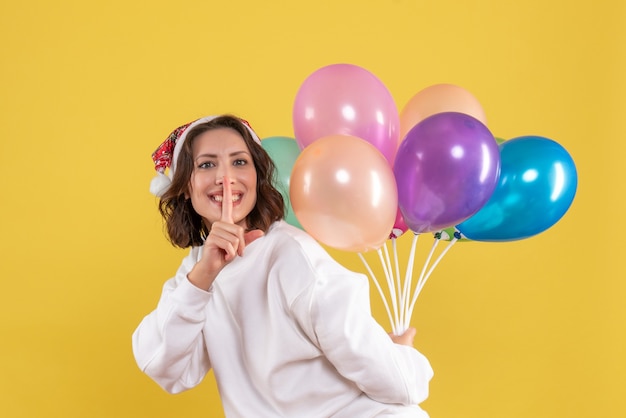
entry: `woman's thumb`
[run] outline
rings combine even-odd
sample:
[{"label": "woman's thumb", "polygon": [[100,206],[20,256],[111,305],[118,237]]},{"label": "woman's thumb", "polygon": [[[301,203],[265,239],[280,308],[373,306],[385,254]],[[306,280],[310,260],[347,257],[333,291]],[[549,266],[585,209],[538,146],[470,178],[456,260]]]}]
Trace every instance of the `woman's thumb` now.
[{"label": "woman's thumb", "polygon": [[245,245],[247,245],[251,243],[257,239],[263,236],[264,236],[264,232],[262,230],[254,229],[256,230],[251,230],[245,233],[244,232],[244,237]]}]

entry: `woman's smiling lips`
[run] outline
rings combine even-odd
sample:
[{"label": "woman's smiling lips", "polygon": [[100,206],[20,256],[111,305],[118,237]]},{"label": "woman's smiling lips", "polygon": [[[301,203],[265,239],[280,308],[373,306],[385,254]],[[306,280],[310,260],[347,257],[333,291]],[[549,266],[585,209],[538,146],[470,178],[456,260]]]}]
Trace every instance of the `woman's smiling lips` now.
[{"label": "woman's smiling lips", "polygon": [[[219,203],[223,202],[223,194],[221,193],[217,193],[209,196],[211,200],[212,200]],[[243,194],[241,193],[234,193],[233,191],[232,195],[232,199],[231,199],[233,203],[237,202],[241,199]]]}]

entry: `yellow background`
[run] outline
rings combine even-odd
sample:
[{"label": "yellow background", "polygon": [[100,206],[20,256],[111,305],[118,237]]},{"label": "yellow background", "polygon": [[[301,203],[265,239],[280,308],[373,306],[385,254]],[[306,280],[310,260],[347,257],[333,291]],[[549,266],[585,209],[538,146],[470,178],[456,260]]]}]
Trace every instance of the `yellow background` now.
[{"label": "yellow background", "polygon": [[[209,113],[233,112],[247,118],[262,137],[293,134],[291,111],[296,91],[307,76],[322,66],[342,62],[363,66],[385,83],[400,108],[423,87],[442,82],[457,84],[471,91],[481,101],[494,135],[504,138],[533,134],[549,137],[564,145],[578,165],[579,189],[571,209],[555,227],[530,239],[508,243],[457,243],[440,263],[418,301],[412,324],[418,328],[417,346],[431,359],[435,372],[430,398],[422,405],[434,417],[626,417],[626,278],[623,218],[626,213],[624,180],[626,68],[626,3],[620,0],[579,3],[564,0],[480,1],[357,0],[279,1],[5,1],[0,7],[0,120],[1,132],[0,247],[0,413],[6,417],[223,417],[212,375],[196,389],[180,395],[167,395],[138,370],[131,355],[130,335],[142,317],[155,306],[163,281],[173,274],[185,252],[173,249],[166,241],[148,184],[154,173],[149,154],[178,125]],[[332,252],[343,264],[364,272],[356,254]],[[389,324],[376,293],[371,294],[376,316],[385,327]],[[418,243],[419,255],[430,248],[430,237]],[[398,243],[405,254],[409,245],[406,234]]]}]

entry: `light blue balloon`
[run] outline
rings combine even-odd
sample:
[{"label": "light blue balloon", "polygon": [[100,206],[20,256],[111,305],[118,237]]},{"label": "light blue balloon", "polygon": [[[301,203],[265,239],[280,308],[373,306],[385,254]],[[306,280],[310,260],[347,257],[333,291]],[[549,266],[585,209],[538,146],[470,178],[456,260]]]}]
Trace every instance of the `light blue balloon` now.
[{"label": "light blue balloon", "polygon": [[499,181],[493,194],[487,202],[477,213],[457,226],[458,230],[469,239],[477,241],[491,241],[495,242],[519,240],[539,234],[554,225],[567,212],[574,198],[577,187],[577,171],[572,157],[561,145],[550,139],[538,136],[523,136],[503,142],[499,145],[501,157],[501,170]]},{"label": "light blue balloon", "polygon": [[295,139],[293,138],[281,136],[276,136],[265,138],[261,141],[261,145],[271,157],[276,168],[275,183],[274,185],[281,194],[285,203],[286,212],[285,221],[294,226],[303,229],[296,217],[293,211],[289,193],[290,179],[293,166],[301,151]]}]

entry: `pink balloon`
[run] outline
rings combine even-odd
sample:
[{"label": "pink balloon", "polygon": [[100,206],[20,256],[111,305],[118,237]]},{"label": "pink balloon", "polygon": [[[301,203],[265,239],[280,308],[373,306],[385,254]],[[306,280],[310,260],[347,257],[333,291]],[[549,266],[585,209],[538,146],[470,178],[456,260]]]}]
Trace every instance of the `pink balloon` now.
[{"label": "pink balloon", "polygon": [[389,239],[396,239],[403,235],[408,229],[408,227],[405,222],[400,208],[398,208],[397,211],[396,219],[393,226],[392,230],[389,236]]},{"label": "pink balloon", "polygon": [[335,64],[318,69],[307,78],[297,92],[293,110],[293,122],[295,137],[301,149],[323,137],[340,134],[358,137],[370,143],[384,155],[391,166],[393,163],[398,145],[400,120],[398,110],[392,96],[382,82],[375,75],[360,67],[349,64]]},{"label": "pink balloon", "polygon": [[298,220],[305,230],[321,243],[337,249],[356,252],[361,252],[379,248],[385,243],[393,226],[397,211],[397,190],[393,172],[382,154],[370,144],[359,138],[348,136],[341,138],[332,135],[319,139],[302,150],[292,169],[290,184],[290,196],[293,210]]}]

